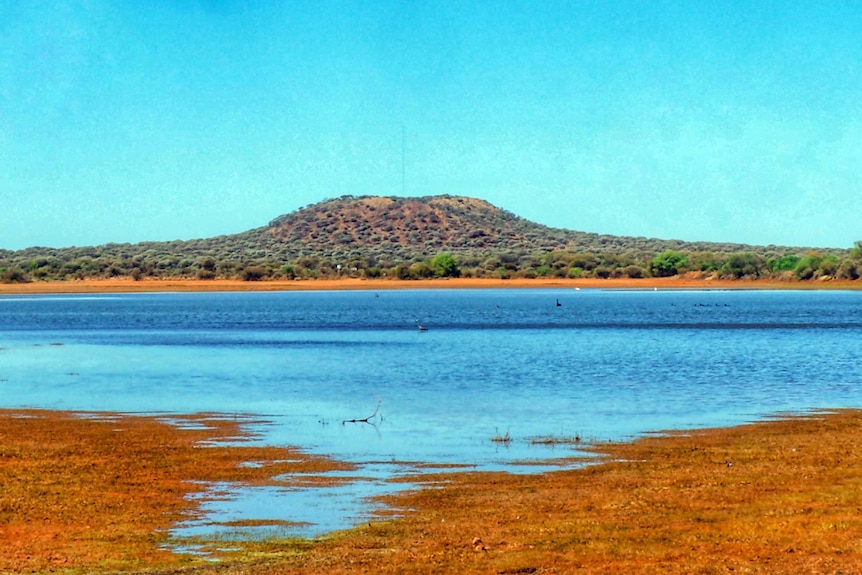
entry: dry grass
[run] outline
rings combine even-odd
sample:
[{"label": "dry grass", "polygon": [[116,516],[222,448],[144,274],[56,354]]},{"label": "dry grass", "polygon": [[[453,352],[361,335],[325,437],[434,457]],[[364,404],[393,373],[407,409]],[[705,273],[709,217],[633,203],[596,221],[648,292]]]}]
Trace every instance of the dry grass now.
[{"label": "dry grass", "polygon": [[[275,474],[293,472],[321,472],[348,467],[328,460],[277,447],[235,446],[203,446],[213,441],[241,438],[244,420],[205,415],[172,418],[172,424],[154,417],[122,417],[107,415],[84,418],[57,412],[0,410],[0,571],[41,571],[78,568],[93,571],[136,568],[176,563],[180,558],[160,548],[167,538],[165,530],[194,512],[194,505],[186,496],[204,490],[203,481],[241,481],[259,484],[270,482]],[[240,465],[248,461],[265,462],[257,467]]]},{"label": "dry grass", "polygon": [[[791,418],[732,428],[647,437],[630,443],[593,446],[604,462],[590,467],[538,475],[512,475],[501,473],[444,473],[425,477],[436,486],[386,498],[394,507],[413,510],[401,518],[385,519],[317,541],[272,541],[249,544],[241,553],[218,565],[193,564],[181,569],[204,573],[466,573],[862,573],[862,411],[842,411],[823,416]],[[148,419],[122,420],[126,439],[101,456],[117,460],[108,468],[86,447],[53,439],[73,432],[83,421],[58,416],[29,436],[37,452],[27,453],[20,437],[11,437],[8,426],[22,423],[4,416],[0,441],[3,486],[2,555],[5,567],[49,569],[59,541],[86,571],[149,567],[172,573],[178,566],[152,549],[158,538],[142,528],[158,523],[152,519],[140,522],[141,529],[115,529],[135,521],[115,518],[126,507],[147,512],[133,501],[147,497],[163,524],[183,512],[182,503],[165,492],[186,490],[183,480],[204,475],[212,457],[201,458],[196,465],[168,464],[171,472],[157,482],[132,483],[113,494],[104,493],[114,473],[127,478],[140,471],[125,468],[154,448],[168,461],[185,460],[186,448],[163,435],[174,447],[165,451],[155,443],[133,438],[156,424]],[[9,550],[17,550],[9,535],[29,530],[28,549],[41,560],[25,560],[20,552],[16,564],[8,562]],[[4,486],[12,475],[30,484],[26,477],[42,477],[40,486],[17,487],[17,498],[8,500]],[[69,505],[78,510],[58,522],[51,511]],[[76,537],[62,536],[63,529],[80,529],[83,516],[91,525]],[[70,467],[55,484],[50,465]],[[126,556],[104,560],[117,545],[126,546]],[[212,475],[233,474],[237,467],[216,465]],[[103,485],[95,498],[87,486],[92,480]],[[50,452],[41,451],[41,441],[58,443]],[[52,503],[42,503],[44,492],[52,493]],[[267,460],[262,453],[248,459]],[[9,513],[9,502],[19,506]]]},{"label": "dry grass", "polygon": [[446,482],[445,489],[430,489],[391,498],[391,503],[417,511],[402,520],[368,526],[322,543],[294,565],[274,564],[256,572],[281,573],[782,573],[861,573],[862,561],[862,414],[854,411],[818,417],[791,419],[735,428],[645,438],[629,444],[604,445],[595,449],[608,461],[595,467],[536,476],[474,473],[428,478]]}]

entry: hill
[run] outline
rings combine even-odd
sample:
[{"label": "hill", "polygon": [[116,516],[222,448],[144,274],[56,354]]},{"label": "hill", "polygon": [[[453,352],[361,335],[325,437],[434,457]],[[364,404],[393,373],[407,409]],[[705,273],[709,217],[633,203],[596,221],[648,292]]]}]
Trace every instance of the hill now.
[{"label": "hill", "polygon": [[[13,252],[0,250],[0,280],[17,281],[123,276],[266,279],[270,277],[395,276],[404,278],[440,275],[546,276],[639,277],[643,275],[672,275],[683,272],[751,276],[792,271],[801,278],[842,274],[854,280],[857,275],[853,264],[855,251],[664,240],[652,238],[601,235],[549,227],[531,222],[477,198],[446,196],[411,197],[345,196],[310,205],[272,220],[268,225],[238,234],[189,241],[151,242],[56,249],[35,247]],[[454,260],[442,268],[441,253]]]},{"label": "hill", "polygon": [[654,253],[671,248],[698,250],[710,248],[722,252],[740,251],[748,247],[737,244],[700,244],[592,234],[549,227],[528,221],[480,199],[442,195],[416,198],[388,197],[344,197],[319,203],[273,220],[265,231],[293,249],[301,251],[309,246],[330,256],[359,255],[406,261],[432,256],[444,250],[464,256],[511,253],[543,253],[557,251],[599,251]]}]

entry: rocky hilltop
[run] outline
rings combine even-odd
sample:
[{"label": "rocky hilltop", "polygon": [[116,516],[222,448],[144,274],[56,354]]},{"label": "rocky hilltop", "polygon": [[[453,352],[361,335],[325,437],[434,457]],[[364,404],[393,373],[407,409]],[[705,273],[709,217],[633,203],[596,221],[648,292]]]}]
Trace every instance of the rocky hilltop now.
[{"label": "rocky hilltop", "polygon": [[422,197],[345,196],[311,205],[275,219],[266,227],[251,232],[270,247],[281,251],[286,248],[293,254],[327,257],[359,256],[405,261],[432,256],[442,251],[469,257],[510,253],[544,253],[556,251],[576,251],[652,254],[668,249],[707,250],[729,253],[752,247],[739,244],[696,243],[594,234],[549,227],[529,221],[480,199],[460,196],[441,195]]}]

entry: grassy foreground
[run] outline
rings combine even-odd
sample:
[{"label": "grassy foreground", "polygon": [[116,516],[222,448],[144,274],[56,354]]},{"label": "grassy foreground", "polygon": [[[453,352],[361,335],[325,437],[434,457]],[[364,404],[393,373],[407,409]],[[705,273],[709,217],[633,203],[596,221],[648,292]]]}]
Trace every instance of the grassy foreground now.
[{"label": "grassy foreground", "polygon": [[[388,497],[392,506],[411,510],[399,518],[387,518],[316,541],[273,541],[254,544],[215,565],[158,550],[165,537],[156,532],[193,509],[184,495],[201,487],[191,480],[231,479],[262,482],[294,465],[310,471],[332,468],[338,463],[279,448],[201,446],[203,441],[234,436],[241,431],[235,421],[200,415],[189,419],[207,424],[190,428],[148,417],[81,418],[65,413],[0,411],[0,571],[150,572],[251,573],[731,573],[862,573],[862,411],[847,410],[814,416],[789,418],[736,427],[646,437],[629,443],[604,444],[592,447],[604,462],[590,467],[531,476],[490,473],[428,474],[429,488]],[[241,461],[271,462],[257,467],[239,466]]]}]

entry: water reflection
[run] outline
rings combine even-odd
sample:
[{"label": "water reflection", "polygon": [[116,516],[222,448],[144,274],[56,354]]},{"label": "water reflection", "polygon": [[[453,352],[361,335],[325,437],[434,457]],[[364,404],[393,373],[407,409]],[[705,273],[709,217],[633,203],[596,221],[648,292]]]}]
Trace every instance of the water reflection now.
[{"label": "water reflection", "polygon": [[[221,294],[118,294],[99,298],[84,296],[0,297],[0,406],[124,412],[252,414],[272,422],[255,429],[264,443],[295,446],[367,467],[370,462],[427,462],[435,465],[468,464],[479,470],[541,469],[524,463],[558,457],[570,449],[558,445],[538,445],[529,439],[539,437],[579,437],[585,440],[622,439],[653,430],[739,424],[779,412],[862,406],[862,292],[631,292],[597,290],[433,290],[433,291],[380,292],[221,293]],[[279,517],[266,517],[297,523],[299,534],[339,529],[368,511],[362,498],[394,488],[373,470],[368,478],[317,492],[275,487],[255,492],[227,492],[233,497],[201,503],[214,513],[206,521],[242,516],[241,509],[285,510]],[[379,405],[375,425],[343,423],[367,417]],[[504,433],[513,440],[504,445],[491,440]],[[294,530],[293,523],[269,527]],[[416,317],[428,331],[416,330]]]}]

